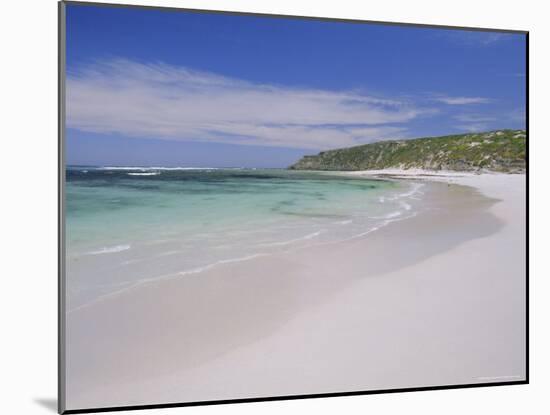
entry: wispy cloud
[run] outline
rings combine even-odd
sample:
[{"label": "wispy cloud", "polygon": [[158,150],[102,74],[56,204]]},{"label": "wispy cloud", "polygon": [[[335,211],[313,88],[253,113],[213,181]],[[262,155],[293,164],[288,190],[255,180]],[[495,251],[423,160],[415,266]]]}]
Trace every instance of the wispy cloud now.
[{"label": "wispy cloud", "polygon": [[342,92],[261,84],[240,80],[162,63],[148,64],[119,59],[105,62],[98,62],[68,73],[67,86],[67,125],[72,128],[97,133],[116,133],[128,136],[191,141],[221,142],[237,144],[287,147],[313,149],[324,149],[348,146],[380,139],[400,138],[406,135],[406,123],[422,115],[429,114],[431,110],[421,108],[406,100],[387,99],[368,95],[355,91]]},{"label": "wispy cloud", "polygon": [[454,127],[462,130],[472,132],[478,132],[501,128],[524,128],[525,120],[525,111],[521,109],[516,109],[511,111],[507,110],[488,113],[490,114],[476,114],[468,113],[458,114],[452,117],[459,123]]},{"label": "wispy cloud", "polygon": [[506,34],[500,33],[485,32],[479,33],[478,31],[479,42],[484,45],[489,45],[501,40],[504,39],[505,35]]},{"label": "wispy cloud", "polygon": [[483,97],[452,97],[445,96],[433,98],[433,100],[439,102],[444,103],[450,105],[460,105],[483,104],[487,104],[491,102],[491,99]]},{"label": "wispy cloud", "polygon": [[452,117],[460,123],[455,127],[459,129],[470,132],[479,132],[483,131],[488,130],[490,125],[497,119],[489,116],[484,116],[468,114],[460,114]]},{"label": "wispy cloud", "polygon": [[454,117],[454,118],[459,121],[469,123],[484,123],[496,121],[498,119],[495,117],[486,115],[468,114],[459,114]]},{"label": "wispy cloud", "polygon": [[455,43],[467,46],[479,46],[484,47],[492,45],[507,38],[507,37],[514,36],[513,34],[499,32],[481,31],[459,30],[446,31],[441,33],[446,33],[447,37]]}]

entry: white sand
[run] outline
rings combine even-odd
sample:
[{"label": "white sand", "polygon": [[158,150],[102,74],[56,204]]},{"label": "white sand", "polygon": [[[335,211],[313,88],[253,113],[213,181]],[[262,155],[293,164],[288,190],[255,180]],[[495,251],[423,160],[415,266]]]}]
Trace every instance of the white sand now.
[{"label": "white sand", "polygon": [[302,394],[520,380],[525,377],[525,175],[441,175],[425,177],[426,172],[407,173],[407,179],[448,182],[430,184],[425,201],[426,209],[414,218],[396,222],[361,239],[260,258],[216,268],[193,277],[148,284],[68,315],[68,408],[127,405]]}]

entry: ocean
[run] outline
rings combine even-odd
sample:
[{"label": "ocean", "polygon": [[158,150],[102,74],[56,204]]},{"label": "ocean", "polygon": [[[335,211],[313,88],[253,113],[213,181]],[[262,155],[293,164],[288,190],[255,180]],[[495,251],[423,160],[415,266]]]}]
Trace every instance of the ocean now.
[{"label": "ocean", "polygon": [[310,172],[275,169],[132,167],[92,167],[70,166],[66,170],[65,206],[66,234],[67,306],[70,311],[122,290],[163,278],[199,278],[202,271],[225,264],[290,250],[302,249],[311,245],[331,243],[363,237],[389,223],[414,215],[422,192],[422,184],[358,178],[322,172]]}]

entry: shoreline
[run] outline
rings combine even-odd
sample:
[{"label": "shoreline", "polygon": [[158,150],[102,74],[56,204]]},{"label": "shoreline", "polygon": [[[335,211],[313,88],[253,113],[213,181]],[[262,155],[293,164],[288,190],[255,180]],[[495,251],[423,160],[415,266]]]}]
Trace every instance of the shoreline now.
[{"label": "shoreline", "polygon": [[520,178],[526,179],[526,173],[507,173],[483,171],[484,172],[467,172],[444,170],[404,169],[385,169],[381,170],[341,171],[336,173],[347,176],[357,177],[402,180],[412,180],[434,182],[441,182],[451,184],[456,184],[473,187],[490,197],[502,197],[503,193],[497,189],[499,185],[494,186],[500,179],[509,178],[505,180],[521,181]]},{"label": "shoreline", "polygon": [[[417,169],[387,169],[383,170],[358,171],[350,172],[339,172],[345,175],[369,178],[377,178],[399,180],[413,180],[425,182],[436,182],[466,186],[473,188],[490,198],[498,199],[499,203],[491,209],[492,213],[508,222],[515,222],[519,220],[518,226],[525,228],[526,220],[526,203],[527,175],[522,173],[478,172],[437,171]],[[525,230],[521,233],[524,239],[526,235]],[[519,214],[521,218],[512,217]]]},{"label": "shoreline", "polygon": [[[145,283],[197,274],[228,263],[244,261],[258,257],[299,250],[313,246],[324,245],[357,239],[380,229],[390,223],[401,220],[416,214],[416,206],[422,194],[423,183],[401,183],[397,186],[389,180],[383,180],[383,185],[393,187],[372,196],[369,191],[352,201],[340,202],[346,208],[331,214],[322,214],[322,203],[317,201],[321,208],[321,213],[311,212],[311,216],[321,219],[325,216],[326,221],[314,220],[305,213],[295,213],[291,211],[290,216],[280,215],[278,219],[280,229],[278,234],[263,232],[263,237],[270,236],[271,240],[258,241],[259,232],[255,232],[256,237],[238,241],[232,240],[231,243],[238,248],[239,242],[247,244],[247,249],[237,249],[228,254],[213,256],[205,261],[189,264],[186,259],[186,253],[177,245],[182,243],[182,239],[175,238],[164,240],[160,247],[145,241],[127,239],[119,241],[115,244],[102,243],[70,256],[69,271],[71,277],[78,277],[82,281],[94,281],[99,269],[105,270],[104,276],[116,276],[121,282],[113,285],[113,289],[109,289],[108,278],[104,278],[106,284],[98,288],[80,288],[77,284],[68,299],[68,313],[95,303],[103,299],[137,287]],[[331,179],[351,183],[358,181],[333,175]],[[252,234],[250,228],[244,227],[235,233]],[[141,271],[137,264],[151,271],[140,276]],[[291,224],[298,232],[281,232],[281,229],[292,229]],[[294,215],[303,217],[301,223],[295,219]],[[372,184],[378,181],[369,179],[367,183]],[[121,262],[125,267],[115,268]],[[217,245],[210,247],[215,252]],[[150,235],[152,239],[160,238]]]},{"label": "shoreline", "polygon": [[[503,376],[515,380],[524,376],[523,348],[524,316],[524,248],[524,228],[525,200],[520,175],[494,175],[440,176],[432,181],[423,204],[426,209],[415,217],[391,223],[366,237],[328,247],[318,246],[232,264],[204,272],[200,278],[182,278],[153,282],[68,315],[68,374],[71,386],[69,408],[104,402],[106,406],[131,405],[154,402],[189,401],[425,386],[437,384],[484,383],[487,376]],[[407,178],[426,180],[418,175]]]}]

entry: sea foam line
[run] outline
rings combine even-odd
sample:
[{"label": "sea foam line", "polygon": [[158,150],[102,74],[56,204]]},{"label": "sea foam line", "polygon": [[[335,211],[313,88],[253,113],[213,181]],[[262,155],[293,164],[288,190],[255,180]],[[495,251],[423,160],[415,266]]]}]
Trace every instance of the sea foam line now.
[{"label": "sea foam line", "polygon": [[381,196],[377,199],[381,203],[385,203],[386,200],[393,201],[403,198],[417,199],[414,196],[415,194],[420,193],[420,189],[426,185],[423,183],[412,183],[411,186],[411,190],[408,191],[403,193],[400,193],[396,195],[391,197],[385,196]]},{"label": "sea foam line", "polygon": [[347,240],[359,238],[373,232],[378,230],[390,224],[391,223],[414,217],[418,214],[416,212],[408,216],[395,218],[388,219],[383,222],[379,225],[359,234],[356,234]]},{"label": "sea foam line", "polygon": [[371,216],[368,218],[373,219],[389,219],[398,217],[402,215],[402,212],[400,211],[394,211],[382,216]]},{"label": "sea foam line", "polygon": [[225,264],[246,261],[255,258],[270,255],[265,253],[254,254],[237,258],[222,260],[200,267],[184,271],[180,271],[153,277],[151,278],[145,278],[134,282],[122,283],[116,284],[120,286],[125,285],[124,288],[101,295],[91,301],[68,310],[67,313],[71,313],[88,307],[99,302],[128,291],[128,290],[135,289],[143,285],[157,282],[163,280],[170,279],[192,274],[198,274],[204,271],[211,269],[220,265]]},{"label": "sea foam line", "polygon": [[269,246],[282,246],[289,245],[293,243],[312,239],[320,235],[324,232],[325,232],[325,228],[310,234],[305,235],[305,236],[285,241],[262,244],[259,245],[266,247]]},{"label": "sea foam line", "polygon": [[350,219],[348,220],[346,220],[334,222],[334,224],[343,225],[347,225],[352,223],[354,221]]},{"label": "sea foam line", "polygon": [[121,252],[127,250],[128,250],[132,247],[129,245],[123,244],[125,245],[119,245],[108,247],[104,247],[97,250],[84,253],[84,255],[97,255],[104,254]]},{"label": "sea foam line", "polygon": [[258,253],[242,257],[230,259],[222,260],[200,267],[195,268],[190,270],[177,272],[175,273],[169,274],[151,279],[151,281],[156,281],[160,278],[166,278],[176,276],[181,276],[200,273],[220,265],[225,264],[246,261],[255,258],[264,256],[269,255],[264,253]]},{"label": "sea foam line", "polygon": [[191,170],[222,170],[220,169],[229,170],[241,170],[241,168],[229,168],[207,167],[173,167],[151,166],[152,167],[146,166],[104,166],[96,168],[99,170],[119,170],[123,171],[132,170],[142,171],[159,170],[173,171],[184,170],[182,171]]},{"label": "sea foam line", "polygon": [[158,175],[161,173],[159,172],[143,172],[139,173],[135,172],[131,172],[126,174],[133,176],[153,176]]}]

